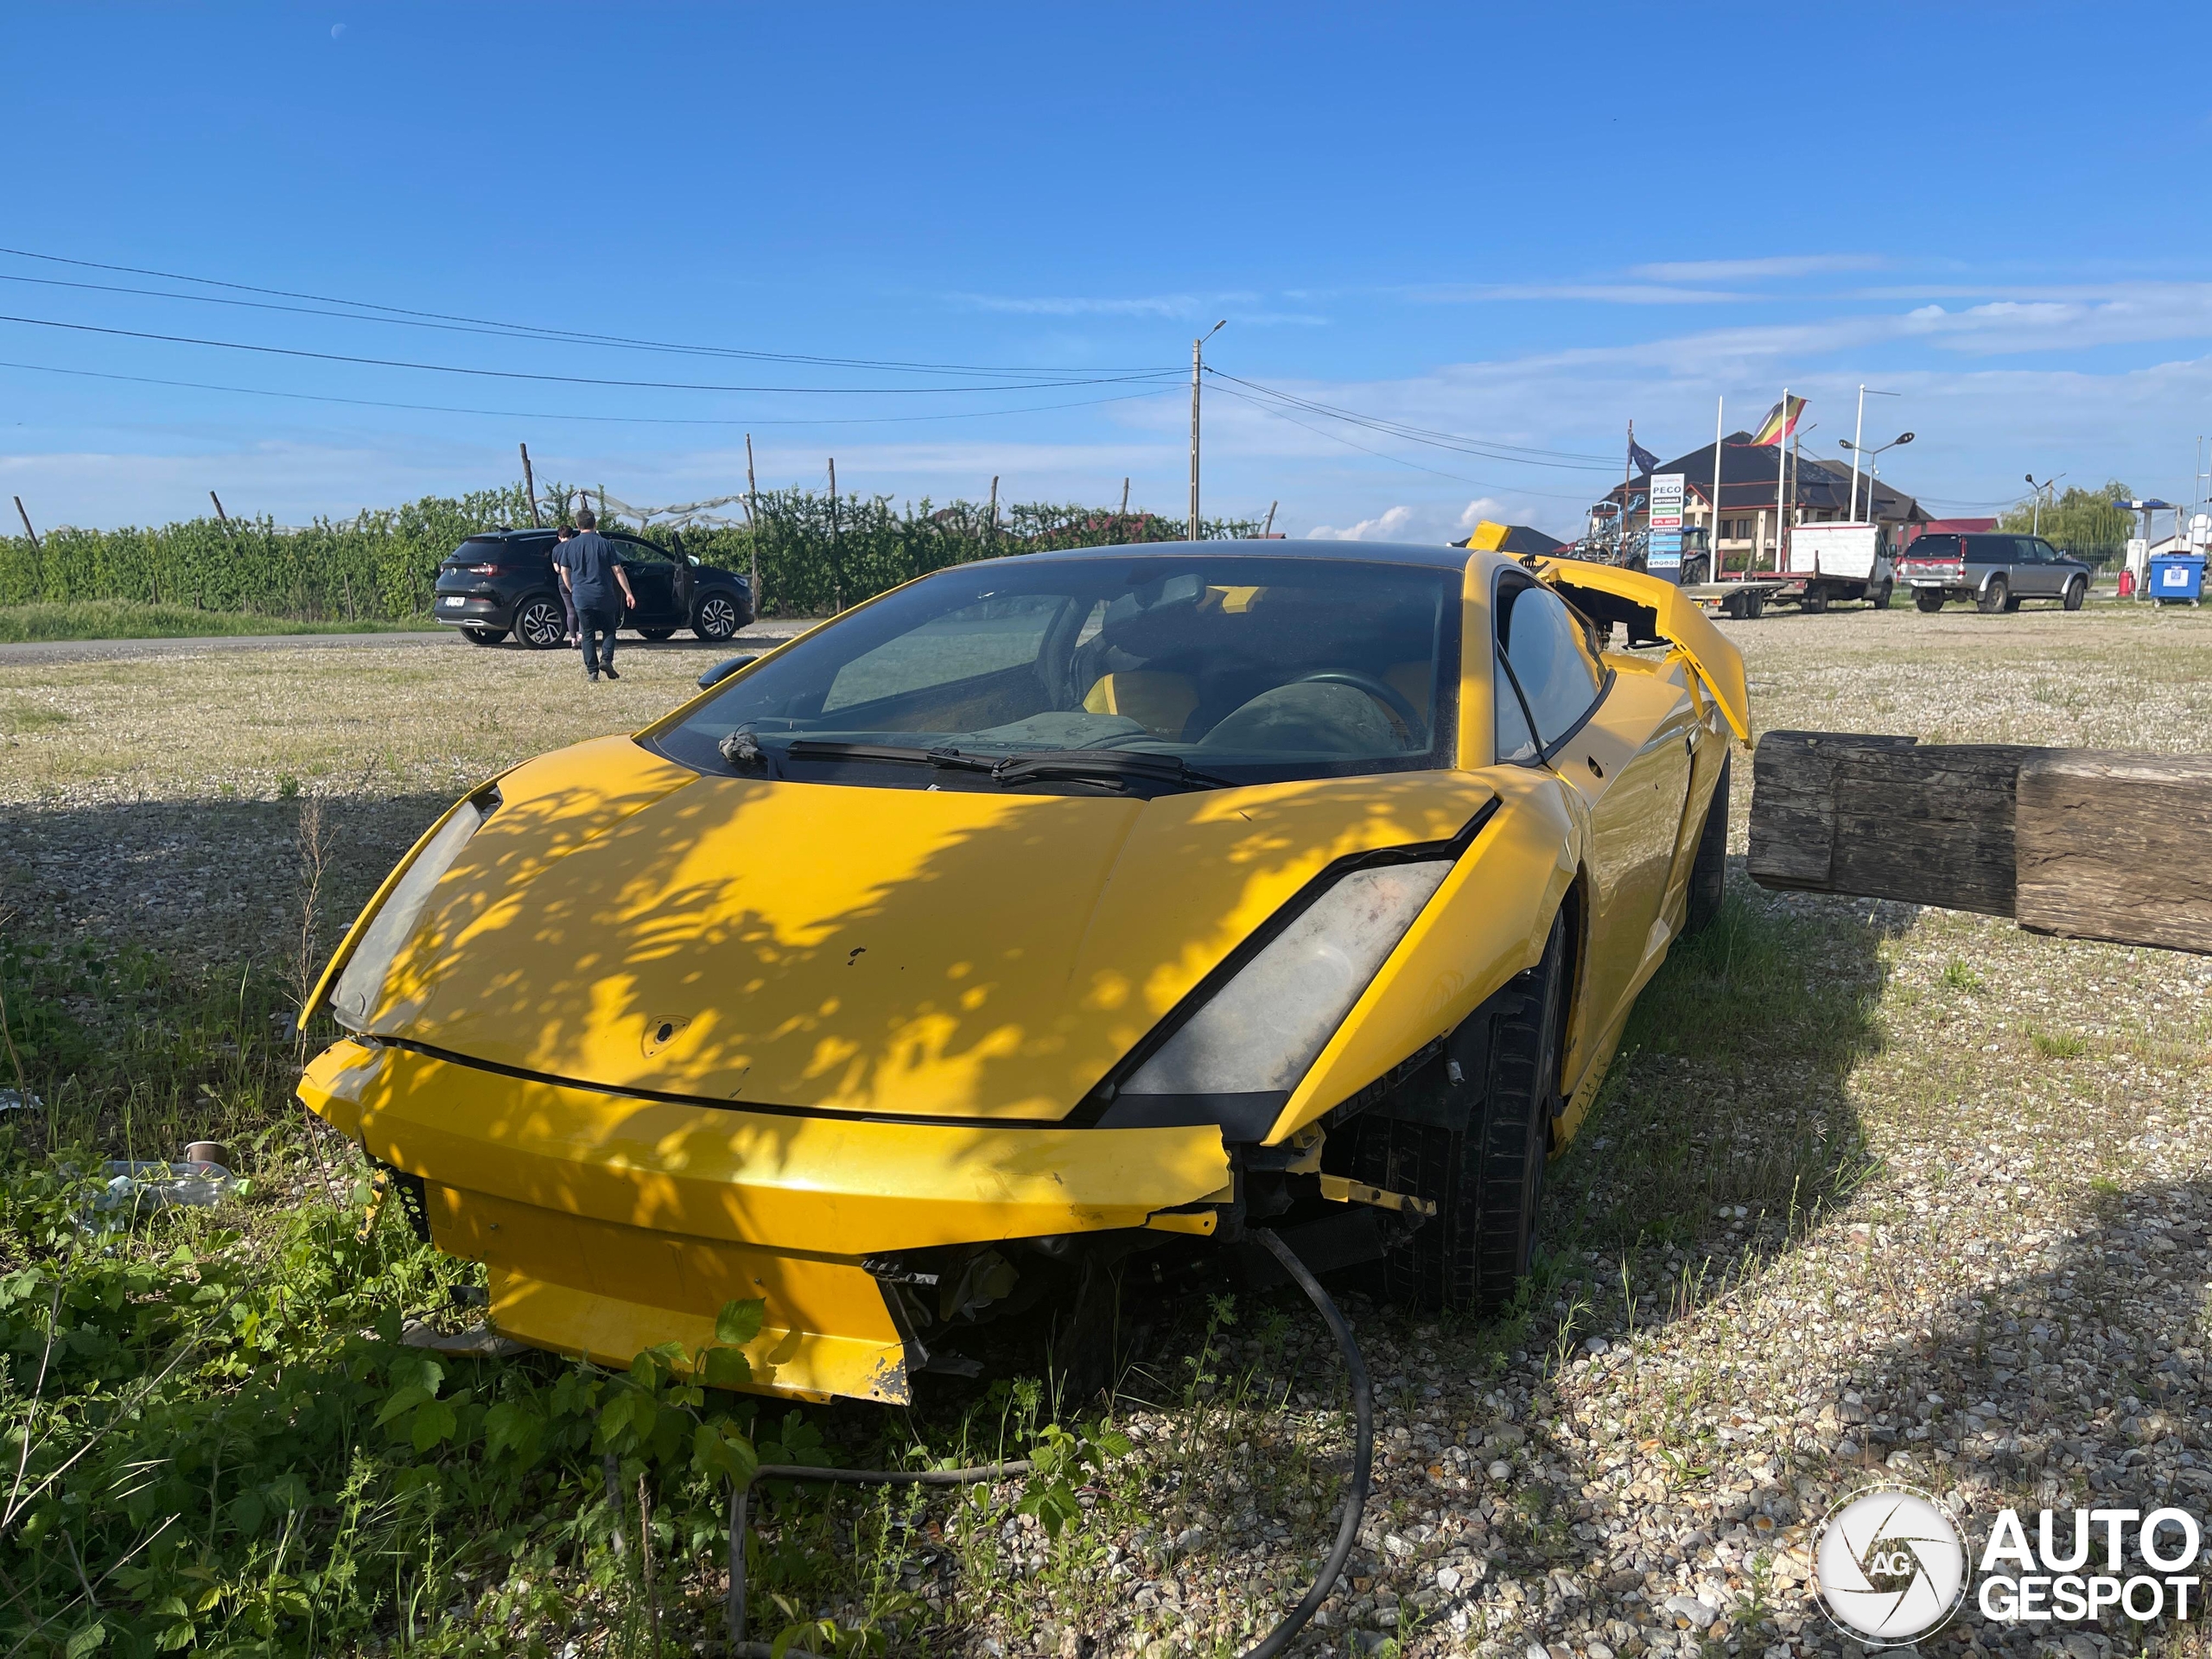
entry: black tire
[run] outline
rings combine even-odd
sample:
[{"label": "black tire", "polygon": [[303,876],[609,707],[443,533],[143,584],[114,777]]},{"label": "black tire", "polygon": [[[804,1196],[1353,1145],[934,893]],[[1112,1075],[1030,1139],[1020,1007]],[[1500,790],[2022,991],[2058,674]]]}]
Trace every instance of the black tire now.
[{"label": "black tire", "polygon": [[1567,1000],[1565,915],[1554,919],[1541,962],[1503,987],[1453,1033],[1446,1047],[1449,1063],[1459,1067],[1461,1082],[1444,1085],[1441,1113],[1424,1109],[1425,1122],[1389,1116],[1387,1106],[1358,1120],[1353,1162],[1358,1179],[1389,1191],[1412,1193],[1437,1203],[1439,1211],[1387,1254],[1377,1269],[1380,1294],[1396,1305],[1427,1309],[1492,1310],[1508,1300],[1531,1263],[1553,1122],[1560,1104],[1557,1073]]},{"label": "black tire", "polygon": [[1941,611],[1945,601],[1944,594],[1940,589],[1921,588],[1915,590],[1915,601],[1916,608],[1923,613],[1934,613]]},{"label": "black tire", "polygon": [[475,645],[488,647],[499,645],[508,638],[508,630],[475,627],[468,627],[462,630],[464,637]]},{"label": "black tire", "polygon": [[672,628],[641,628],[638,630],[641,637],[647,641],[660,642],[672,638],[676,631]]},{"label": "black tire", "polygon": [[1871,601],[1872,608],[1878,610],[1891,609],[1894,590],[1893,581],[1885,579],[1872,596]]},{"label": "black tire", "polygon": [[1977,598],[1977,609],[1985,614],[2012,610],[2017,607],[2011,596],[2006,579],[2000,575],[1993,576]]},{"label": "black tire", "polygon": [[1744,596],[1743,616],[1745,620],[1758,620],[1764,616],[1767,596],[1763,589],[1748,593]]},{"label": "black tire", "polygon": [[1709,561],[1707,557],[1700,556],[1686,560],[1681,569],[1681,583],[1687,588],[1707,584],[1710,578]]},{"label": "black tire", "polygon": [[2077,611],[2082,607],[2086,596],[2086,582],[2082,578],[2076,576],[2069,582],[2063,599],[2063,609],[2070,612]]},{"label": "black tire", "polygon": [[714,642],[726,641],[736,633],[742,623],[741,611],[736,599],[726,591],[715,590],[702,595],[696,607],[692,626],[695,635],[701,639]]},{"label": "black tire", "polygon": [[1724,893],[1732,754],[1724,754],[1722,766],[1713,788],[1690,874],[1682,937],[1690,938],[1702,932],[1719,912]]},{"label": "black tire", "polygon": [[1823,613],[1829,608],[1830,595],[1825,588],[1809,587],[1804,591],[1800,602],[1801,611],[1805,613]]},{"label": "black tire", "polygon": [[531,596],[516,607],[513,616],[513,632],[518,642],[533,650],[551,650],[564,647],[568,639],[566,613],[559,601],[549,594]]}]

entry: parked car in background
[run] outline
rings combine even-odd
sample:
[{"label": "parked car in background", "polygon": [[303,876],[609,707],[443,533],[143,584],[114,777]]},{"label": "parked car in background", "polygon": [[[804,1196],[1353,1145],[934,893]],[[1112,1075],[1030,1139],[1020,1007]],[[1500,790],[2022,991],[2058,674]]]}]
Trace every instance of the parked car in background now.
[{"label": "parked car in background", "polygon": [[[567,631],[565,610],[550,555],[556,543],[554,531],[533,529],[486,531],[468,537],[442,564],[435,583],[432,613],[437,622],[458,627],[473,644],[494,645],[512,635],[528,648],[551,649],[564,645]],[[637,602],[621,625],[651,640],[664,639],[687,626],[702,640],[725,641],[755,619],[754,600],[747,579],[626,532],[601,532],[615,543]]]},{"label": "parked car in background", "polygon": [[2086,598],[2091,571],[2086,563],[2063,554],[2038,537],[2001,534],[1924,534],[1908,545],[1896,564],[1896,580],[1912,589],[1918,610],[1937,612],[1948,600],[1973,600],[1982,613],[2012,612],[2027,599],[2056,599],[2069,611],[2079,609]]}]

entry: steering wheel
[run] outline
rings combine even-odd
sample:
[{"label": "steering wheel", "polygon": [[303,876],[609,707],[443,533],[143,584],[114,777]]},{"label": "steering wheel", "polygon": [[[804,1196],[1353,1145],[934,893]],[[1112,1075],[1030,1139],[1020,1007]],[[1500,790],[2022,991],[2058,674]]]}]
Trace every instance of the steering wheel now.
[{"label": "steering wheel", "polygon": [[1320,671],[1299,677],[1295,683],[1341,684],[1360,691],[1381,703],[1400,728],[1404,739],[1410,744],[1421,723],[1420,715],[1407,698],[1381,678],[1352,671]]}]

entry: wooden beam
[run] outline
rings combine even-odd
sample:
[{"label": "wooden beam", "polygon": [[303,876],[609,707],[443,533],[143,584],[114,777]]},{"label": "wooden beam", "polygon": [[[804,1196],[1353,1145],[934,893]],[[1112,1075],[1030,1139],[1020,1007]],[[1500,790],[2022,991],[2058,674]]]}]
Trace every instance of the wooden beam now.
[{"label": "wooden beam", "polygon": [[2207,857],[2207,831],[2212,825],[2212,757],[2065,750],[2048,752],[2023,766],[2018,784],[2018,918],[2022,927],[2051,934],[2212,954],[2212,860]]},{"label": "wooden beam", "polygon": [[1755,752],[1748,874],[1767,887],[1878,898],[2017,918],[2023,928],[2058,935],[2212,954],[2212,861],[2205,858],[2206,826],[2212,825],[2212,756],[2174,757],[2004,745],[1917,745],[1913,738],[1782,731],[1763,735]]},{"label": "wooden beam", "polygon": [[1753,880],[1771,888],[1840,892],[1830,882],[1835,832],[1835,766],[1844,753],[1853,747],[1901,748],[1916,744],[1916,737],[1777,730],[1760,735],[1753,757],[1754,790],[1747,866]]}]

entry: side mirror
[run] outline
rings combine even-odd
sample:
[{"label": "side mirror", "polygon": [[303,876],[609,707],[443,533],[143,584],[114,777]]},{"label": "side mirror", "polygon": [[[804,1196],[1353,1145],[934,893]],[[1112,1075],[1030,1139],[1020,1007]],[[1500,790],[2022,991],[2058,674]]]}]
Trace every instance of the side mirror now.
[{"label": "side mirror", "polygon": [[758,659],[758,653],[734,657],[723,660],[698,676],[696,684],[702,690],[709,689],[731,675]]},{"label": "side mirror", "polygon": [[685,555],[685,560],[692,567],[700,567],[702,563],[702,558],[695,555]]}]

